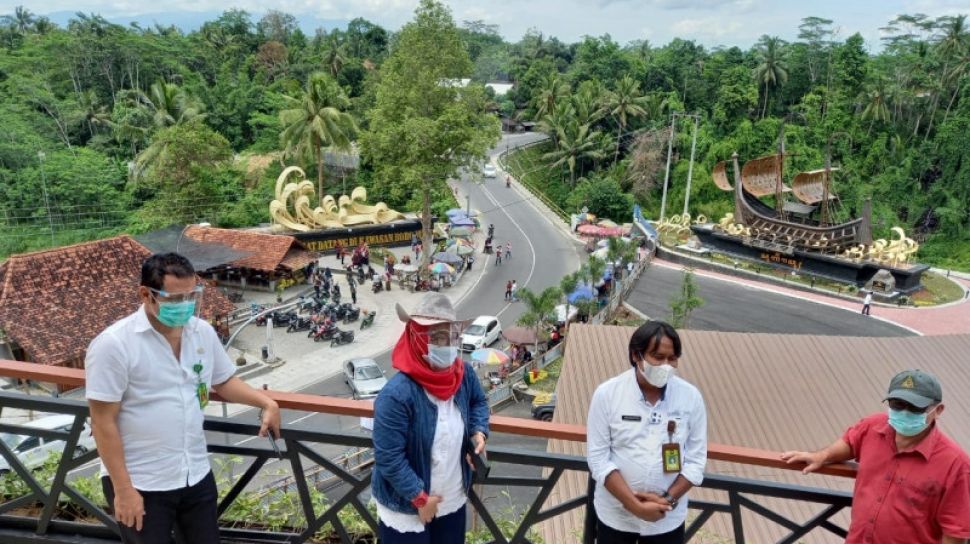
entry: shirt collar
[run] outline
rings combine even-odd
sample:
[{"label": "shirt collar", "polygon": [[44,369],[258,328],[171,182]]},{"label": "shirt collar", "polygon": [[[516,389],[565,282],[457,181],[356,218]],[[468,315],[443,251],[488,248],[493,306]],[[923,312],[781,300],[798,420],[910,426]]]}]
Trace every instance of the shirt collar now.
[{"label": "shirt collar", "polygon": [[143,303],[139,308],[134,317],[134,326],[135,332],[146,332],[144,331],[155,330],[147,316],[147,309]]},{"label": "shirt collar", "polygon": [[[631,367],[632,379],[633,377],[632,383],[637,395],[646,402],[646,398],[643,395],[642,391],[639,386],[638,379],[638,370],[636,366]],[[659,401],[664,401],[670,384],[674,379],[676,377],[672,376],[666,385],[660,388],[660,397]]]}]

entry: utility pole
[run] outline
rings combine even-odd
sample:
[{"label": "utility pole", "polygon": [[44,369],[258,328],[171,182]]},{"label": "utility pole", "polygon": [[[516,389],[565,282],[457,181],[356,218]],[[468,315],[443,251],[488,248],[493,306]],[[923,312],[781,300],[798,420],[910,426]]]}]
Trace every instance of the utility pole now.
[{"label": "utility pole", "polygon": [[696,148],[697,135],[699,124],[699,114],[685,114],[684,117],[693,117],[694,121],[690,160],[687,180],[683,213],[686,216],[688,209],[691,188],[692,172]]},{"label": "utility pole", "polygon": [[678,113],[674,112],[671,116],[670,136],[669,140],[665,174],[663,187],[662,198],[660,221],[664,221],[670,171],[672,152],[672,148],[675,135],[675,124]]},{"label": "utility pole", "polygon": [[44,161],[46,157],[44,151],[38,151],[37,155],[39,160],[42,180],[42,187],[46,211],[48,218],[50,233],[52,247],[56,245],[55,242],[53,222],[48,198],[48,194],[46,184],[46,176],[44,166]]}]

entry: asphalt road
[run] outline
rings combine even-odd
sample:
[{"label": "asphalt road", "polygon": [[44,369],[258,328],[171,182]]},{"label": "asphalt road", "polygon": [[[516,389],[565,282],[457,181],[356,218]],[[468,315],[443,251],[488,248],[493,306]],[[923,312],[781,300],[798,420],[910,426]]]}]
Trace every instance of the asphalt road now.
[{"label": "asphalt road", "polygon": [[[717,279],[695,275],[699,296],[705,301],[703,306],[691,312],[690,329],[737,332],[853,336],[910,336],[914,334],[909,330],[856,312],[803,300]],[[670,300],[675,298],[681,287],[683,275],[681,271],[654,264],[644,271],[627,302],[636,309],[651,317],[666,319],[670,316]]]}]

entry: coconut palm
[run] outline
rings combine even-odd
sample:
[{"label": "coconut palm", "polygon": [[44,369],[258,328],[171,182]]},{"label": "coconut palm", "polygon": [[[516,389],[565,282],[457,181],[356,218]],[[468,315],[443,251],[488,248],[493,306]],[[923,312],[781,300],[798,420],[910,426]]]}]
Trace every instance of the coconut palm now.
[{"label": "coconut palm", "polygon": [[618,160],[621,138],[626,129],[629,118],[645,117],[647,113],[646,108],[646,98],[640,92],[639,83],[628,75],[617,82],[616,88],[605,96],[604,107],[608,113],[616,119],[618,124],[614,157],[614,164]]},{"label": "coconut palm", "polygon": [[579,274],[574,272],[575,273],[568,274],[561,278],[559,286],[565,304],[566,328],[568,332],[570,306],[569,299],[569,295],[575,291],[579,283]]},{"label": "coconut palm", "polygon": [[601,143],[601,132],[592,130],[589,124],[580,124],[576,119],[568,122],[563,126],[557,128],[556,133],[558,148],[544,155],[543,159],[552,161],[551,166],[555,167],[565,165],[569,168],[570,176],[570,185],[574,186],[577,163],[585,158],[597,159],[602,158],[603,154]]},{"label": "coconut palm", "polygon": [[538,90],[533,100],[533,106],[536,110],[536,119],[541,120],[547,116],[556,114],[557,105],[568,96],[570,89],[568,84],[559,73],[549,73],[542,81]]},{"label": "coconut palm", "polygon": [[184,123],[196,119],[205,118],[203,103],[175,84],[160,80],[152,84],[147,94],[139,90],[132,91],[131,96],[137,105],[149,111],[152,115],[154,125],[158,128],[164,128]]},{"label": "coconut palm", "polygon": [[541,330],[555,321],[555,307],[561,295],[560,287],[554,286],[549,286],[540,293],[536,293],[524,287],[517,290],[516,297],[525,304],[526,309],[515,322],[519,325],[533,328],[536,338],[534,353],[538,354],[538,344]]},{"label": "coconut palm", "polygon": [[338,43],[335,36],[331,36],[328,42],[327,48],[323,54],[323,64],[328,67],[331,75],[335,76],[339,73],[346,62],[347,58],[346,45]]},{"label": "coconut palm", "polygon": [[284,156],[312,157],[317,166],[317,180],[319,199],[323,200],[323,148],[330,147],[340,150],[350,150],[351,142],[358,129],[353,117],[344,110],[350,107],[350,102],[340,87],[332,77],[324,73],[318,72],[311,75],[301,96],[296,98],[284,96],[287,108],[279,112],[279,119],[284,129],[280,136],[284,151]]},{"label": "coconut palm", "polygon": [[869,126],[867,130],[867,136],[871,130],[874,122],[889,122],[890,114],[887,102],[887,94],[884,80],[879,80],[868,87],[859,97],[864,105],[861,115],[862,119],[869,121]]},{"label": "coconut palm", "polygon": [[788,67],[785,59],[786,55],[783,47],[784,43],[779,37],[762,36],[757,47],[757,57],[758,63],[753,72],[756,82],[764,85],[764,100],[761,117],[765,117],[769,92],[769,88],[775,88],[784,84],[788,77]]}]

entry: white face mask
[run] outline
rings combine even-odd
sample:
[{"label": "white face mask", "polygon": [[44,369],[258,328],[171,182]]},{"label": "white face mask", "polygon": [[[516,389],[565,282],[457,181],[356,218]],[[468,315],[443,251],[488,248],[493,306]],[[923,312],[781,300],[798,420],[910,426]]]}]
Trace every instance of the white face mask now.
[{"label": "white face mask", "polygon": [[440,346],[429,343],[428,350],[427,360],[432,367],[436,369],[441,370],[448,368],[454,363],[458,356],[458,348],[455,346]]},{"label": "white face mask", "polygon": [[675,374],[675,368],[669,364],[664,364],[657,366],[652,365],[642,360],[641,365],[638,369],[643,378],[653,387],[661,388],[665,386],[669,380],[669,378]]}]

